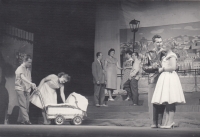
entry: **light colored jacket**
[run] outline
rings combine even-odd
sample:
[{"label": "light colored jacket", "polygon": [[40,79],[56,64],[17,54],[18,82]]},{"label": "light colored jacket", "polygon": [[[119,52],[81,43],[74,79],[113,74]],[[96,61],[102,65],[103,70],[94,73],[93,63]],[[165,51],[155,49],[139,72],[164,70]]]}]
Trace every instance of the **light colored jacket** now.
[{"label": "light colored jacket", "polygon": [[140,79],[142,70],[141,69],[141,61],[137,59],[135,59],[132,69],[130,73],[130,78],[136,77],[134,78],[137,80],[139,80]]}]

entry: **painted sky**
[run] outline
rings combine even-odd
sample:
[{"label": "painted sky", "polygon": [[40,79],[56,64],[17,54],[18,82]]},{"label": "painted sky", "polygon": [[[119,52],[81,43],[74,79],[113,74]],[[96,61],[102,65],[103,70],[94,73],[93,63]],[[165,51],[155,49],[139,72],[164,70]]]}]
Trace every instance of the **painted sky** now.
[{"label": "painted sky", "polygon": [[122,29],[129,28],[129,22],[134,19],[139,20],[140,22],[140,26],[142,27],[159,26],[175,24],[180,24],[185,23],[196,22],[200,21],[199,11],[200,7],[200,2],[195,1],[172,1],[167,1],[169,2],[163,1],[148,1],[150,2],[144,1],[127,0],[123,0],[121,1],[120,20],[120,28]]},{"label": "painted sky", "polygon": [[[195,22],[193,23],[188,23],[172,25],[159,26],[151,27],[145,27],[139,28],[138,32],[136,34],[136,41],[138,41],[144,37],[145,38],[148,40],[151,40],[153,36],[153,35],[158,34],[162,36],[164,40],[172,37],[176,37],[181,35],[194,36],[200,36],[200,22]],[[129,30],[131,29],[121,29],[120,32],[120,42],[132,42],[133,37],[133,33]]]}]

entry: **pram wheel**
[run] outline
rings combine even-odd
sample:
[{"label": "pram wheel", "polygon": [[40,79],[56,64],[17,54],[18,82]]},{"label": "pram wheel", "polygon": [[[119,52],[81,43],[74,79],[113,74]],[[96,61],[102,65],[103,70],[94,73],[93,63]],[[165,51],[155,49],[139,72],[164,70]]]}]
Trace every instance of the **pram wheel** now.
[{"label": "pram wheel", "polygon": [[64,118],[63,116],[59,115],[55,118],[55,121],[56,125],[62,125],[63,124],[65,119]]},{"label": "pram wheel", "polygon": [[81,125],[82,123],[82,118],[79,116],[78,116],[74,117],[74,118],[71,122],[70,120],[70,124],[77,125]]}]

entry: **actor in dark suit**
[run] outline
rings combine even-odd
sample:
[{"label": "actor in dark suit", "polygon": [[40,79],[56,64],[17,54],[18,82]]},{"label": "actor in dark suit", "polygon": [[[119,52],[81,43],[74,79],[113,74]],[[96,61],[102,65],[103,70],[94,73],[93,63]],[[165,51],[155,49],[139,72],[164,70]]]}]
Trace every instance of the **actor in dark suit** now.
[{"label": "actor in dark suit", "polygon": [[106,106],[105,103],[105,85],[106,81],[105,72],[103,66],[102,61],[101,61],[103,56],[101,52],[97,52],[96,55],[97,59],[92,63],[92,72],[93,76],[94,90],[94,100],[95,104],[97,107],[102,106]]},{"label": "actor in dark suit", "polygon": [[149,77],[148,80],[149,86],[148,101],[150,113],[151,115],[153,112],[153,118],[152,116],[153,124],[150,126],[153,128],[158,128],[162,125],[162,121],[165,108],[165,105],[161,105],[153,104],[152,106],[151,102],[153,94],[159,75],[159,70],[161,67],[161,59],[165,52],[162,48],[162,40],[161,36],[157,35],[155,35],[152,39],[153,42],[155,47],[153,50],[149,51],[146,53],[146,57],[143,61],[143,70],[147,73],[149,73]]}]

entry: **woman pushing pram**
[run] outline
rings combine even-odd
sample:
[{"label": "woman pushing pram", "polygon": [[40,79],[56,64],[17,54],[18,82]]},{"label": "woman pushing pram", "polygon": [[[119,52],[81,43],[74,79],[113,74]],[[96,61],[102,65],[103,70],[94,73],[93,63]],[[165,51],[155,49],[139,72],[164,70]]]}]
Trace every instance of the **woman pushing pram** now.
[{"label": "woman pushing pram", "polygon": [[[76,102],[74,105],[72,102],[70,102],[69,96],[67,100],[65,101],[64,87],[64,83],[69,82],[70,80],[70,76],[67,74],[63,72],[62,72],[58,74],[58,76],[53,74],[50,75],[41,80],[41,81],[38,87],[38,91],[34,91],[32,95],[31,96],[31,103],[38,107],[42,109],[42,115],[44,119],[44,123],[43,124],[47,125],[51,124],[51,121],[49,119],[55,119],[56,124],[63,124],[63,120],[67,118],[66,116],[70,108],[71,109],[77,114],[81,113],[74,109],[75,108],[79,108],[80,110],[79,106],[77,106],[77,100],[73,101]],[[56,89],[60,89],[60,93],[62,100],[65,103],[63,104],[57,104],[57,96]],[[47,114],[50,113],[51,113],[51,116]],[[47,109],[45,108],[48,108],[48,113],[47,113]],[[86,107],[85,112],[87,108],[88,107]],[[65,108],[67,107],[68,109]],[[81,112],[82,115],[82,110]],[[59,113],[60,115],[57,114]]]}]

